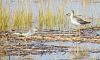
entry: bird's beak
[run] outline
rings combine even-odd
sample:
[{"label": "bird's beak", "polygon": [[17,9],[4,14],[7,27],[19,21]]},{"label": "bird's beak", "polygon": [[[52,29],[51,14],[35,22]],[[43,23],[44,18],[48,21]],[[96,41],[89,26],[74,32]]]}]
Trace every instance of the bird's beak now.
[{"label": "bird's beak", "polygon": [[67,13],[66,15],[68,15]]},{"label": "bird's beak", "polygon": [[79,15],[77,16],[81,16],[83,15]]},{"label": "bird's beak", "polygon": [[70,13],[65,14],[68,16],[70,16]]}]

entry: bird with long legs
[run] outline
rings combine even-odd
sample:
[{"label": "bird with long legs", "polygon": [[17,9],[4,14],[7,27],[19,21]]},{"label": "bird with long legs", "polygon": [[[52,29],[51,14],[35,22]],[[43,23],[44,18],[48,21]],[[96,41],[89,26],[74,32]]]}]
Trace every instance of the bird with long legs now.
[{"label": "bird with long legs", "polygon": [[[84,20],[74,15],[74,10],[71,10],[71,13],[65,14],[69,16],[70,16],[71,23],[74,25],[80,26],[85,25],[91,23],[91,22],[84,21]],[[79,29],[79,37],[80,35],[80,27]]]}]

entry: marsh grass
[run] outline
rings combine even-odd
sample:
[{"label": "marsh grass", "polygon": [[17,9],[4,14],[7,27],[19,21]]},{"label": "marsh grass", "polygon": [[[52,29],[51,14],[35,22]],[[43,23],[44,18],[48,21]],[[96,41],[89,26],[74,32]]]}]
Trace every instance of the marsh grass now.
[{"label": "marsh grass", "polygon": [[9,10],[6,10],[7,7],[6,6],[2,7],[2,1],[0,1],[0,31],[9,31],[10,25],[9,23],[10,19],[10,14]]},{"label": "marsh grass", "polygon": [[[55,21],[55,18],[52,13],[49,9],[49,7],[45,12],[44,16],[43,14],[43,10],[41,9],[39,10],[38,19],[38,24],[39,30],[40,32],[43,28],[44,27],[49,30],[53,29],[53,27],[55,24],[54,25]],[[53,20],[54,18],[54,22],[53,24]]]},{"label": "marsh grass", "polygon": [[41,6],[39,10],[38,17],[37,15],[38,19],[38,23],[39,31],[42,31],[43,28],[50,30],[53,29],[53,15],[51,10],[50,9],[50,2],[52,1],[49,0],[49,1],[45,10],[45,12],[43,12],[42,5],[43,7],[43,2],[42,0],[40,4]]},{"label": "marsh grass", "polygon": [[17,30],[15,29],[20,30],[25,30],[26,28],[26,30],[31,28],[32,26],[32,15],[33,17],[32,13],[25,13],[27,12],[23,9],[22,11],[15,10],[13,17],[13,29]]},{"label": "marsh grass", "polygon": [[2,14],[2,4],[0,4],[0,23],[1,21],[0,25],[0,29],[1,31],[4,30],[4,26],[2,18],[3,17]]},{"label": "marsh grass", "polygon": [[43,16],[43,12],[41,8],[39,11],[39,13],[37,18],[38,20],[38,25],[39,31],[41,31],[43,27],[43,21],[44,17]]},{"label": "marsh grass", "polygon": [[[64,9],[66,5],[66,0],[64,0],[61,4],[61,5],[56,7],[57,16],[55,13],[54,15],[55,11],[50,8],[53,6],[50,5],[52,1],[50,1],[47,5],[46,10],[45,8],[45,12],[44,13],[42,8],[39,9],[38,20],[38,24],[39,30],[42,30],[44,28],[50,30],[54,29],[52,30],[54,30],[58,28],[60,30],[66,29],[65,28],[65,22],[66,24],[65,20]],[[43,3],[39,4],[42,6]],[[53,14],[53,12],[54,12],[54,13]]]},{"label": "marsh grass", "polygon": [[88,50],[84,48],[83,52],[82,50],[81,52],[81,47],[77,45],[73,50],[75,52],[71,52],[72,54],[72,58],[73,60],[76,59],[86,59],[88,55],[89,54],[85,51],[89,51]]},{"label": "marsh grass", "polygon": [[63,30],[65,27],[65,20],[63,7],[61,5],[60,9],[58,9],[59,14],[58,15],[58,20],[57,18],[58,22],[58,26],[59,30]]},{"label": "marsh grass", "polygon": [[[20,30],[25,28],[25,22],[23,17],[24,13],[22,12],[18,12],[18,10],[15,10],[12,18],[13,18],[13,29],[18,30],[16,29]],[[25,16],[24,15],[24,17],[25,17]]]},{"label": "marsh grass", "polygon": [[[9,31],[11,29],[18,30],[20,31],[27,30],[31,29],[33,25],[32,26],[32,21],[34,14],[33,15],[32,4],[32,0],[29,0],[29,3],[28,0],[18,0],[14,1],[17,3],[15,4],[16,6],[14,9],[14,11],[11,16],[10,11],[10,6],[11,0],[6,0],[7,2],[8,3],[4,5],[6,6],[2,6],[2,0],[0,0],[0,31]],[[37,17],[38,27],[39,31],[43,31],[41,30],[44,29],[44,28],[50,30],[54,29],[52,30],[59,29],[61,31],[67,29],[64,27],[68,26],[68,28],[71,28],[70,24],[71,25],[69,21],[66,21],[66,18],[64,13],[65,13],[66,4],[68,0],[58,1],[59,5],[58,3],[57,7],[54,7],[53,6],[52,4],[53,0],[45,1],[47,0],[41,0],[39,4],[41,5],[40,7],[38,6],[39,8],[38,16]],[[89,5],[90,0],[82,0],[81,2],[84,4],[82,5],[84,9],[88,9],[87,8]],[[73,0],[70,0],[70,9],[71,9],[73,2]],[[85,13],[84,12],[87,12],[85,11],[83,12],[84,16],[87,14]],[[78,10],[75,12],[77,12],[76,15],[78,15]],[[91,20],[87,19],[85,20],[89,21]],[[56,11],[54,11],[54,8],[56,9]],[[12,24],[9,22],[12,21]],[[89,26],[88,24],[87,28]],[[48,6],[43,6],[46,5]],[[29,5],[31,6],[28,6]]]},{"label": "marsh grass", "polygon": [[51,30],[53,27],[52,25],[53,21],[53,17],[52,13],[49,8],[48,8],[45,13],[44,18],[45,19],[44,24],[45,25],[47,29]]},{"label": "marsh grass", "polygon": [[[30,12],[26,9],[28,8],[25,8],[26,5],[25,4],[26,0],[24,2],[23,0],[22,8],[21,6],[22,10],[16,8],[14,12],[13,19],[14,22],[13,27],[14,29],[23,30],[30,30],[28,29],[32,28],[32,22],[33,14],[31,9]],[[18,6],[18,5],[17,4],[17,6]],[[30,8],[31,8],[31,7],[30,6]]]},{"label": "marsh grass", "polygon": [[[25,7],[28,5],[24,2],[28,2],[25,0],[26,1],[22,1],[21,6],[22,6],[21,9],[18,9],[19,5],[18,7],[19,2],[17,0],[16,3],[16,8],[14,8],[14,12],[12,14],[14,15],[11,15],[10,10],[10,4],[11,0],[6,0],[6,2],[7,4],[4,3],[4,6],[2,6],[2,0],[0,0],[0,31],[10,31],[10,29],[12,29],[22,31],[20,30],[24,31],[22,30],[27,30],[31,29],[33,25],[32,24],[33,13],[31,7],[32,7],[32,5],[28,11],[28,8]],[[12,21],[12,24],[10,24],[10,21]],[[31,5],[31,2],[28,3]],[[32,0],[30,0],[30,1],[31,1]],[[11,27],[11,25],[12,25],[12,26]]]}]

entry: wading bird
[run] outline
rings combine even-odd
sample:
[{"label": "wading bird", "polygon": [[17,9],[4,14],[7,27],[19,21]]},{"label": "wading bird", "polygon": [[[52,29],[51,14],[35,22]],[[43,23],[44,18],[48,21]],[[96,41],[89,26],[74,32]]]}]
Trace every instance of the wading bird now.
[{"label": "wading bird", "polygon": [[[91,22],[84,21],[84,20],[76,16],[74,16],[74,10],[72,10],[71,13],[65,14],[69,16],[70,16],[71,23],[78,26],[85,25],[91,23]],[[80,32],[80,28],[79,31]],[[79,33],[79,34],[80,34],[81,33]]]}]

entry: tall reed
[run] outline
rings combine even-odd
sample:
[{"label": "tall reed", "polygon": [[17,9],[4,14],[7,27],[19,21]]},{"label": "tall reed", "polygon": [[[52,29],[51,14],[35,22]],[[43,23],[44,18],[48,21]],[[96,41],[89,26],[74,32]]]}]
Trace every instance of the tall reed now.
[{"label": "tall reed", "polygon": [[[25,9],[25,4],[26,0],[24,1],[23,1],[21,9],[19,9],[18,5],[15,6],[17,6],[14,10],[13,17],[12,15],[13,23],[13,29],[18,30],[28,30],[32,28],[32,22],[33,14],[31,9],[29,13],[29,11],[26,7]],[[17,3],[19,3],[18,1]],[[31,7],[30,6],[30,8],[31,8]]]},{"label": "tall reed", "polygon": [[45,7],[45,12],[43,12],[43,7],[42,9],[43,5],[43,2],[41,2],[41,4],[39,5],[41,5],[38,16],[38,26],[40,31],[44,28],[48,29],[49,30],[53,29],[53,15],[51,10],[50,9],[50,2],[47,3],[47,7]]},{"label": "tall reed", "polygon": [[45,22],[44,20],[44,25],[45,25],[47,29],[51,30],[53,28],[52,24],[53,26],[52,22],[53,24],[53,17],[52,13],[49,8],[48,8],[45,13],[44,18]]},{"label": "tall reed", "polygon": [[2,22],[3,24],[2,19],[2,0],[0,0],[0,31],[3,30],[3,25]]},{"label": "tall reed", "polygon": [[65,20],[64,10],[66,5],[67,0],[63,0],[65,1],[62,1],[61,5],[57,7],[59,8],[57,9],[58,11],[57,15],[58,19],[57,17],[58,23],[59,30],[64,30],[66,25],[66,20],[65,22],[66,18]]},{"label": "tall reed", "polygon": [[38,21],[38,25],[39,31],[42,31],[43,25],[43,19],[44,21],[43,13],[42,9],[40,9],[37,17]]},{"label": "tall reed", "polygon": [[[12,16],[11,17],[10,8],[10,4],[11,0],[5,0],[5,2],[3,2],[3,7],[2,4],[2,0],[0,0],[0,31],[9,31],[11,29],[19,30],[19,31],[23,30],[27,30],[31,28],[32,28],[33,25],[32,24],[33,13],[31,9],[29,11],[28,8],[25,6],[29,5],[27,4],[27,0],[19,1],[20,0],[14,1],[18,4],[16,4],[16,8],[14,8],[14,11]],[[20,2],[20,7],[22,8],[19,8],[19,4]],[[12,24],[10,24],[11,22],[12,19]],[[31,5],[31,1],[29,4]],[[32,7],[33,6],[29,7],[32,8]]]},{"label": "tall reed", "polygon": [[[13,29],[15,29],[15,30],[23,30],[25,28],[25,21],[24,21],[24,17],[26,16],[24,15],[24,11],[23,12],[22,11],[20,12],[17,9],[14,11],[12,19],[13,19]],[[24,15],[24,16],[23,15]]]},{"label": "tall reed", "polygon": [[[9,8],[6,7],[10,5],[8,4],[4,4],[6,5],[2,6],[2,0],[0,2],[0,31],[9,31],[10,25],[9,20],[10,22],[10,13]],[[7,2],[8,2],[8,1],[7,0]],[[8,10],[7,11],[7,9],[8,9]]]},{"label": "tall reed", "polygon": [[[55,13],[53,9],[53,7],[51,3],[52,1],[49,0],[46,5],[48,6],[43,6],[43,2],[40,3],[41,6],[40,11],[39,9],[38,20],[38,26],[40,30],[43,28],[45,28],[49,30],[50,30],[54,29],[59,28],[59,30],[63,30],[65,27],[65,22],[64,9],[66,5],[66,0],[62,1],[61,5],[59,7],[59,5],[56,7],[57,9],[56,13],[57,11],[57,16]],[[45,11],[43,13],[43,8],[42,7],[45,7]],[[61,2],[60,0],[59,2]]]}]

